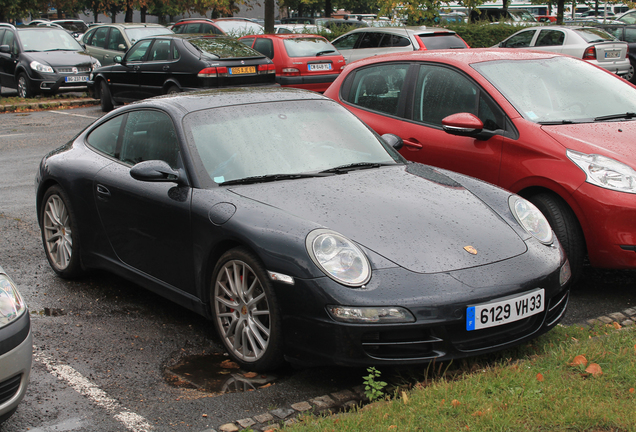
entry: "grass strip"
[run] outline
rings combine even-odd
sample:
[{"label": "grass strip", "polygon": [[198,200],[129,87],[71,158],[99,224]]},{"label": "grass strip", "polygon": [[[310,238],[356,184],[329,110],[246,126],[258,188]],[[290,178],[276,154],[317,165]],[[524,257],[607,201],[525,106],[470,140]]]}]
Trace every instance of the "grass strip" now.
[{"label": "grass strip", "polygon": [[285,431],[519,431],[578,431],[601,432],[636,431],[636,326],[620,328],[616,325],[600,327],[559,326],[547,334],[526,345],[491,356],[462,360],[432,378],[430,366],[421,372],[421,381],[399,387],[392,396],[351,412],[335,416],[302,416],[299,423],[284,428]]}]

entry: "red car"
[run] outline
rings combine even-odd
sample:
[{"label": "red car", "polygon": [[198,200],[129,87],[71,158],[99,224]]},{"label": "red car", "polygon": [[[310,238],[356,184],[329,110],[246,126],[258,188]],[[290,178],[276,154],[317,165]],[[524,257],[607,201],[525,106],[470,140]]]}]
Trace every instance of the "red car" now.
[{"label": "red car", "polygon": [[[636,269],[636,87],[615,75],[579,59],[554,53],[507,49],[472,49],[465,50],[417,52],[373,57],[350,65],[324,94],[344,105],[380,134],[396,133],[404,140],[400,153],[408,159],[463,173],[493,183],[529,199],[544,213],[569,256],[574,275],[580,275],[586,254],[592,266],[615,269]],[[475,221],[475,229],[479,229],[479,221]]]},{"label": "red car", "polygon": [[270,58],[276,66],[276,80],[282,87],[295,87],[320,92],[324,92],[339,75],[345,65],[345,59],[328,40],[321,36],[305,34],[266,34],[264,35],[252,35],[241,37],[239,40]]}]

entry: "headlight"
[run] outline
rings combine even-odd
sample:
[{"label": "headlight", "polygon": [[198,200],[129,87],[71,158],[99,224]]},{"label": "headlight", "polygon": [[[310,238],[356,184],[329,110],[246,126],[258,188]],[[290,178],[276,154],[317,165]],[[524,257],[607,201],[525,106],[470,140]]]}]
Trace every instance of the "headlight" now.
[{"label": "headlight", "polygon": [[26,306],[19,293],[16,287],[10,278],[4,274],[0,274],[0,328],[10,323],[22,315],[26,311]]},{"label": "headlight", "polygon": [[551,244],[553,241],[553,237],[552,230],[545,216],[529,201],[516,195],[512,195],[509,199],[509,206],[513,215],[523,228],[534,237],[541,242],[545,244]]},{"label": "headlight", "polygon": [[371,276],[371,269],[367,258],[360,248],[351,241],[343,236],[333,231],[322,229],[312,231],[307,237],[306,242],[306,247],[311,258],[327,276],[342,284],[349,286],[356,287],[362,286],[368,282]]},{"label": "headlight", "polygon": [[45,65],[36,61],[31,61],[30,66],[33,70],[44,73],[52,73],[54,72],[53,68],[47,65]]},{"label": "headlight", "polygon": [[587,182],[600,187],[621,192],[632,193],[636,193],[636,171],[630,167],[616,160],[603,156],[595,154],[587,154],[571,150],[567,150],[567,156],[578,166],[583,170],[586,175]]}]

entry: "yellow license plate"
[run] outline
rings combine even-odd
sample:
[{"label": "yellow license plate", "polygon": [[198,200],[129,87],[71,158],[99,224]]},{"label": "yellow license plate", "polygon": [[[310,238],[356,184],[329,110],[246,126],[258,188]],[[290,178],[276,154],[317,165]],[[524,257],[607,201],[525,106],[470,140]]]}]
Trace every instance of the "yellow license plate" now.
[{"label": "yellow license plate", "polygon": [[241,74],[256,73],[256,67],[254,66],[251,66],[247,67],[236,67],[230,68],[230,74],[234,75],[235,74]]}]

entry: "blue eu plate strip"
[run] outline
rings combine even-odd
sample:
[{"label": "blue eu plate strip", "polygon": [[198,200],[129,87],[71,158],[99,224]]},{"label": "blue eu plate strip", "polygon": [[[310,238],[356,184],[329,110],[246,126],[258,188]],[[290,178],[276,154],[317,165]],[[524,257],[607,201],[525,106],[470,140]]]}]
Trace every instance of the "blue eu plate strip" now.
[{"label": "blue eu plate strip", "polygon": [[472,307],[468,307],[467,310],[466,327],[467,331],[475,330],[475,308],[474,306]]}]

